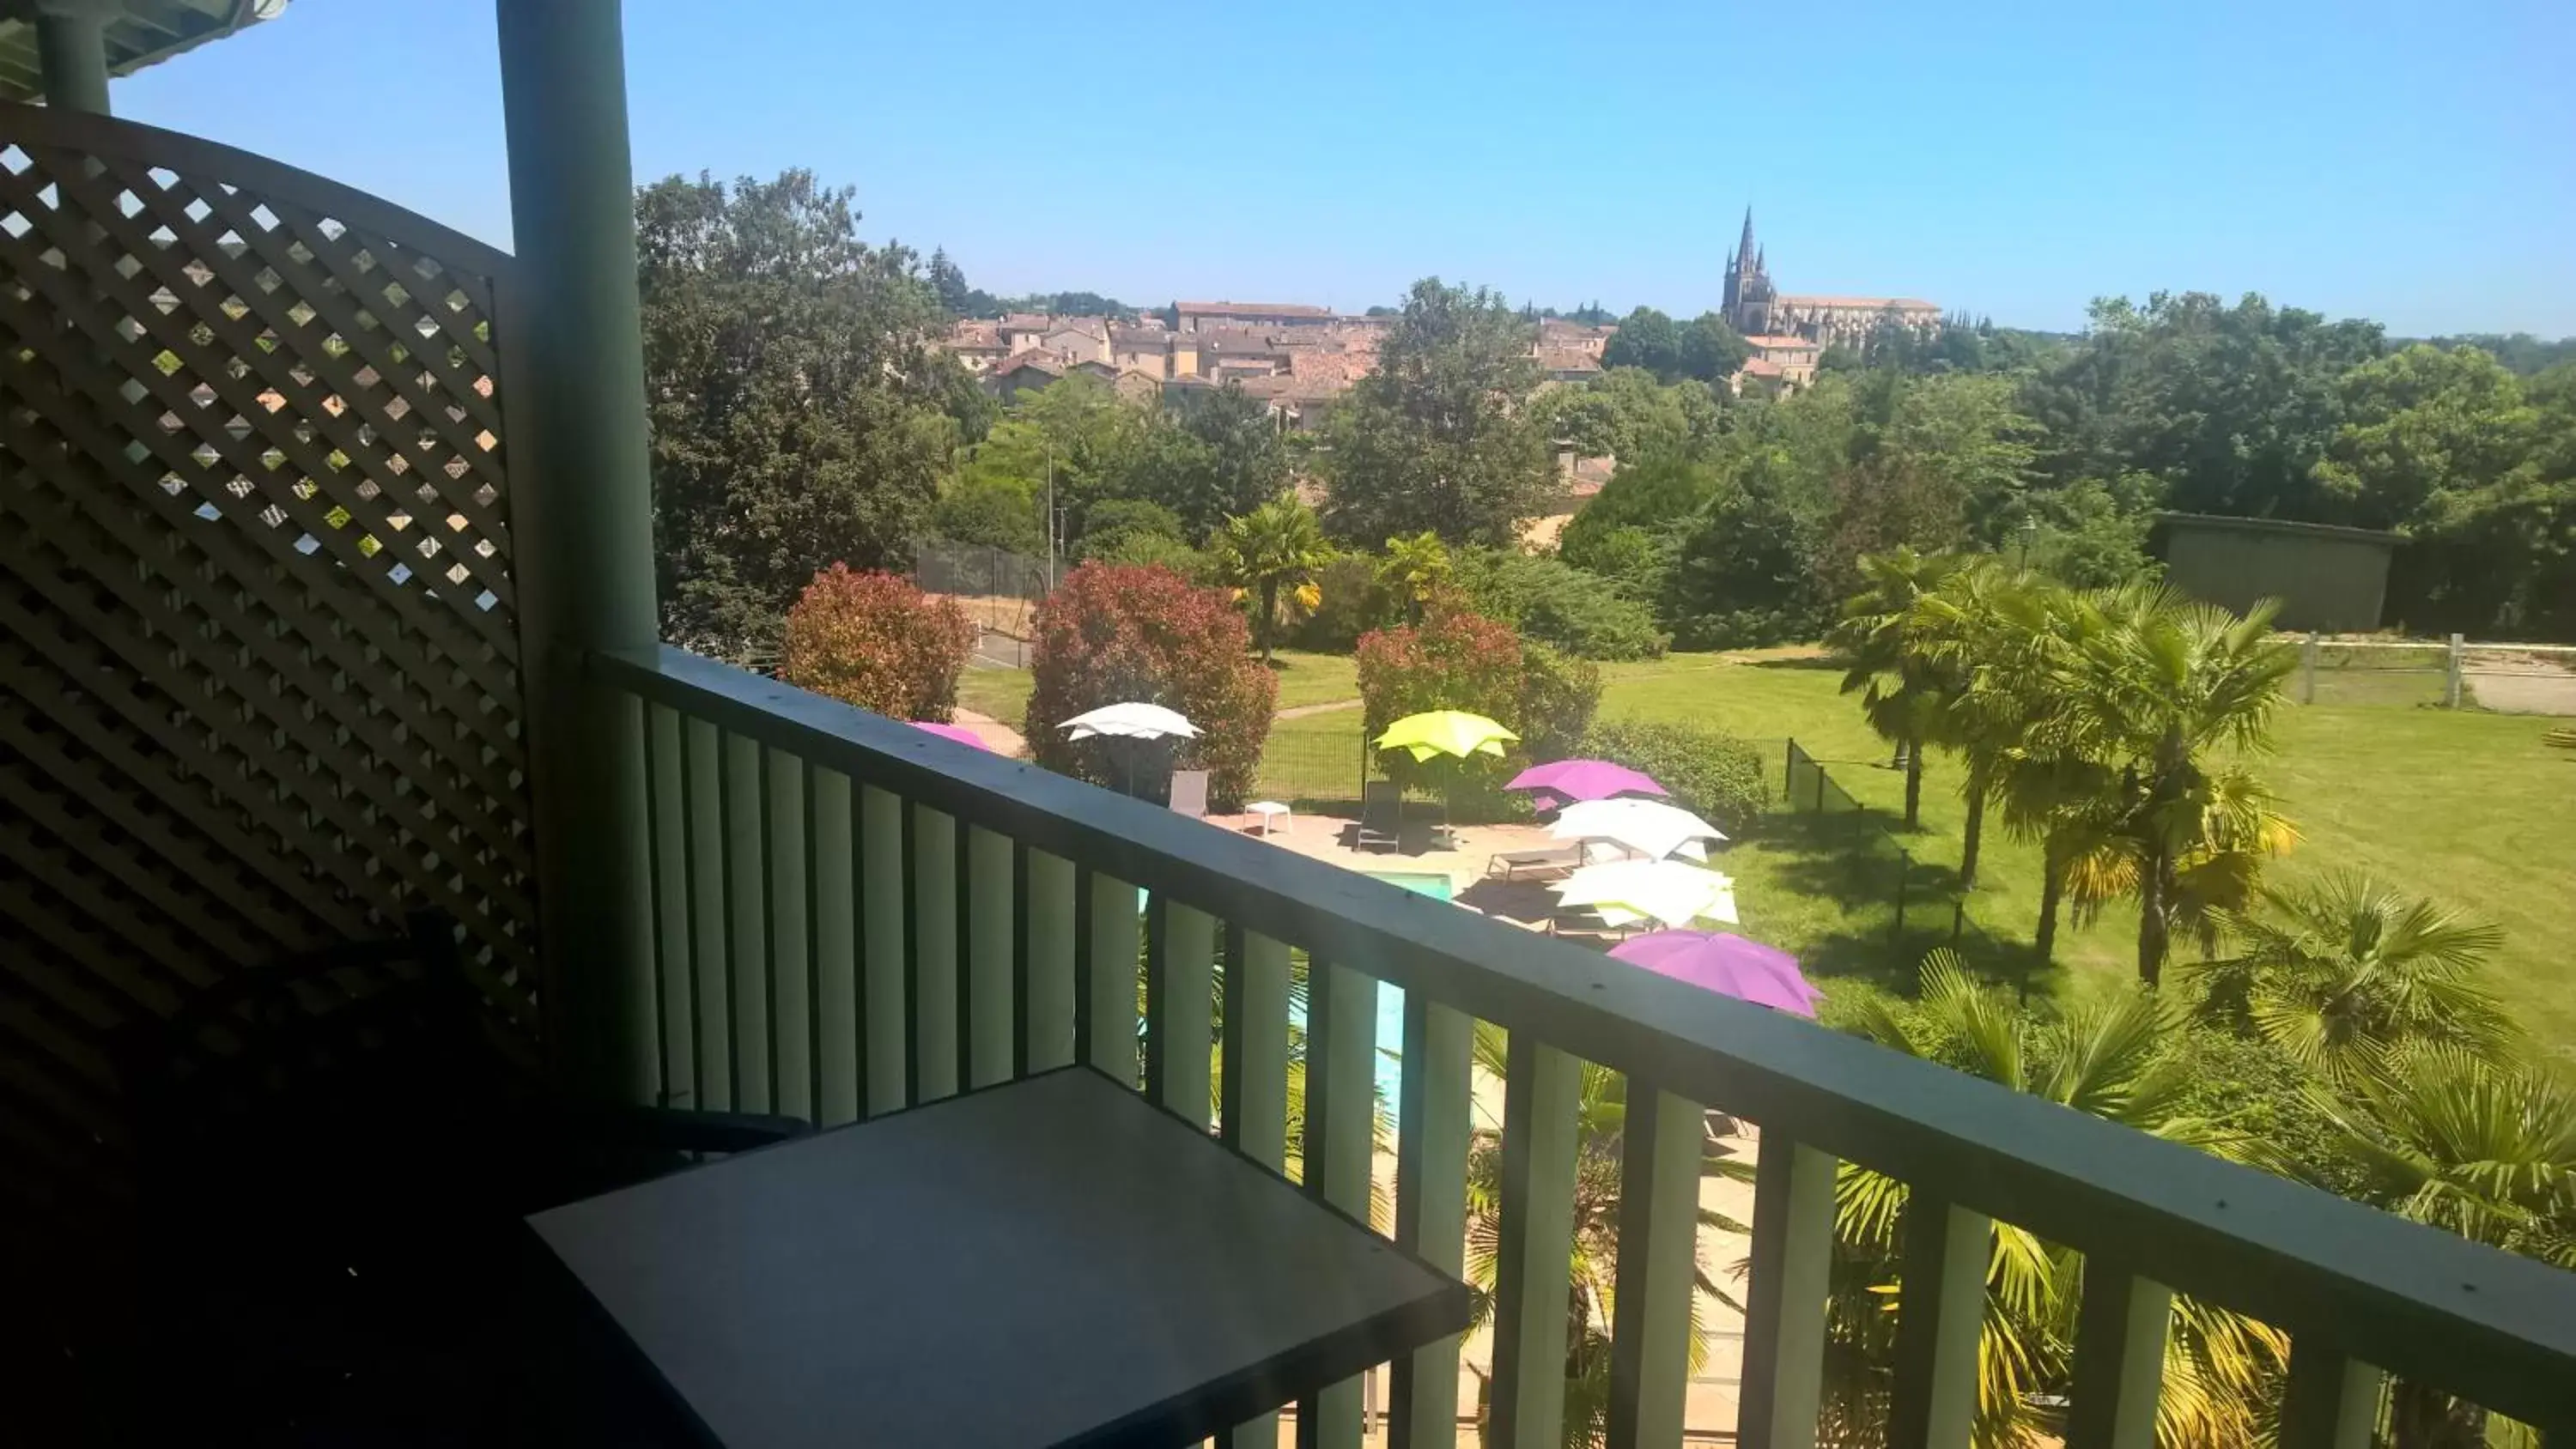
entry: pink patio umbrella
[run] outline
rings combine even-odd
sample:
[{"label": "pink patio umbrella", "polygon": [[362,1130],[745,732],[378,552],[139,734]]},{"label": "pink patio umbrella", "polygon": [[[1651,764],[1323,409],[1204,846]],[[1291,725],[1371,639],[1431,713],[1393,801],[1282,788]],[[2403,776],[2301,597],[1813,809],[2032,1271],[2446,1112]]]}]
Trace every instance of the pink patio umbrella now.
[{"label": "pink patio umbrella", "polygon": [[910,721],[913,727],[952,741],[977,748],[989,750],[990,746],[970,728],[957,724],[922,721]]},{"label": "pink patio umbrella", "polygon": [[1729,933],[1667,930],[1634,937],[1613,947],[1609,955],[1648,970],[1722,994],[1778,1010],[1813,1018],[1820,994],[1799,972],[1795,958],[1785,951]]},{"label": "pink patio umbrella", "polygon": [[1670,793],[1651,777],[1630,768],[1603,760],[1573,759],[1532,766],[1516,775],[1504,788],[1531,791],[1542,808],[1559,808],[1574,802],[1609,798],[1626,792],[1665,796]]}]

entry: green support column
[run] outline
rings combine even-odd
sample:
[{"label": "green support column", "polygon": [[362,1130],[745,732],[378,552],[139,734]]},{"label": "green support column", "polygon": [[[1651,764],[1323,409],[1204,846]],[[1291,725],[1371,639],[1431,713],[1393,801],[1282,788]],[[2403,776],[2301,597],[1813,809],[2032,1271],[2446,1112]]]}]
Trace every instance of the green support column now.
[{"label": "green support column", "polygon": [[41,0],[35,21],[44,99],[52,109],[110,115],[105,37],[106,10],[97,0]]},{"label": "green support column", "polygon": [[499,0],[496,6],[517,266],[496,321],[506,360],[505,416],[513,492],[512,522],[532,748],[544,971],[541,989],[549,1061],[570,1089],[635,1100],[651,1075],[644,797],[635,702],[585,684],[582,659],[591,650],[650,648],[657,642],[649,467],[619,0]]}]

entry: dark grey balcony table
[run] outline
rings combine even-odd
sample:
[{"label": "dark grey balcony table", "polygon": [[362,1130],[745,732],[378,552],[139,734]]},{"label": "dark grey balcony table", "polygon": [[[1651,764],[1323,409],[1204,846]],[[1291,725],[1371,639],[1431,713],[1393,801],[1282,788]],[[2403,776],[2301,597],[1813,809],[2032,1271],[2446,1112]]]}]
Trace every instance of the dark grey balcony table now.
[{"label": "dark grey balcony table", "polygon": [[1184,1445],[1467,1326],[1467,1288],[1130,1090],[1087,1068],[1065,1068],[780,1144],[532,1215],[528,1224],[713,1442],[732,1447]]}]

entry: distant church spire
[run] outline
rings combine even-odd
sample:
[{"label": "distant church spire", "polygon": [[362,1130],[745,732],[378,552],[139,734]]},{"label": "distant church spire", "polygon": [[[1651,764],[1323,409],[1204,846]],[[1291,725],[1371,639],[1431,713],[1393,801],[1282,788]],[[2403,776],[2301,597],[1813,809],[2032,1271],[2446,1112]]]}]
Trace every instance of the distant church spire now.
[{"label": "distant church spire", "polygon": [[1754,232],[1752,211],[1748,204],[1744,217],[1741,240],[1736,255],[1740,264],[1749,266],[1757,255]]}]

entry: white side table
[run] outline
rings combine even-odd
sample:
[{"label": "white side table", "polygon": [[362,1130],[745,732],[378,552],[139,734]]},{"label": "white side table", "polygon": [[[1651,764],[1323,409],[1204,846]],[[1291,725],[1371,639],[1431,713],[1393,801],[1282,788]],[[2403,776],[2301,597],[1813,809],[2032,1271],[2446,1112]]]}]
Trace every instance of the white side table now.
[{"label": "white side table", "polygon": [[1275,801],[1255,801],[1246,806],[1248,812],[1262,817],[1262,835],[1266,837],[1272,833],[1280,818],[1289,816],[1293,813],[1289,805]]}]

